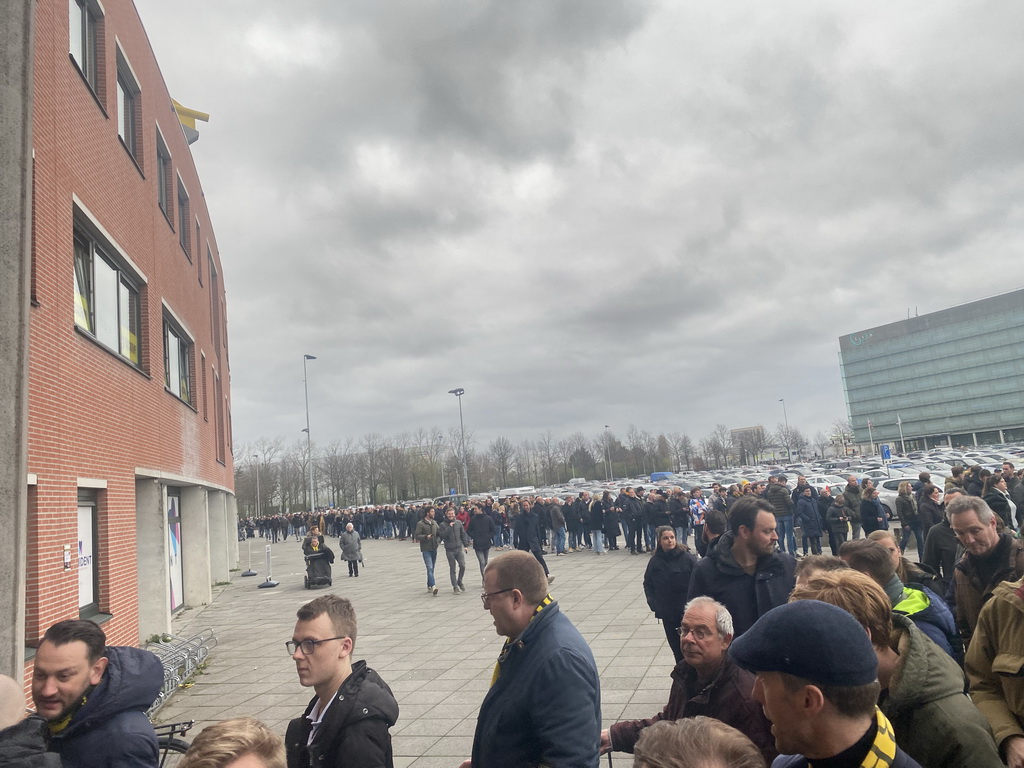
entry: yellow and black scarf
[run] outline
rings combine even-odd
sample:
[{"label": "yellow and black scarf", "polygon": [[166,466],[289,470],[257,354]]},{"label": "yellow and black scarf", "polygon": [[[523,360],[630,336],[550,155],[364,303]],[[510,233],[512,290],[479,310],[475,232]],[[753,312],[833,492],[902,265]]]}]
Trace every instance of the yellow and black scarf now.
[{"label": "yellow and black scarf", "polygon": [[[507,637],[503,645],[497,661],[492,675],[491,686],[495,684],[499,678],[502,664],[507,658],[512,646],[516,643],[518,638]],[[549,592],[537,607],[531,617],[530,622],[536,619],[541,613],[541,612],[555,601]]]}]

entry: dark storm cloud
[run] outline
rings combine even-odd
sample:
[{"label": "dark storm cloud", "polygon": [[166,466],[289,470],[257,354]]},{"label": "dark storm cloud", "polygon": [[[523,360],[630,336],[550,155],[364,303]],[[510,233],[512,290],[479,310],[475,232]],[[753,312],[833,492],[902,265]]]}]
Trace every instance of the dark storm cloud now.
[{"label": "dark storm cloud", "polygon": [[295,436],[303,419],[301,354],[310,352],[310,399],[318,442],[453,423],[458,411],[447,390],[462,385],[467,419],[481,448],[500,433],[517,440],[542,432],[597,434],[605,424],[708,434],[714,424],[776,426],[785,396],[791,422],[811,434],[845,415],[835,340],[842,334],[1018,287],[1016,262],[1022,231],[1024,103],[1024,7],[1003,3],[934,4],[561,2],[295,3],[137,0],[171,91],[180,102],[213,113],[194,151],[218,235],[228,291],[236,444],[263,435]]}]

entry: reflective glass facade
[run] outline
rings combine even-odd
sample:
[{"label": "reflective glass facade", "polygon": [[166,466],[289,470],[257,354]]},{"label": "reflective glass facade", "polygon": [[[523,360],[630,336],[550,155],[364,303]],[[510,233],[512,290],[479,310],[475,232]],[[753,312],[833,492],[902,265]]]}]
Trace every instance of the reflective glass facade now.
[{"label": "reflective glass facade", "polygon": [[851,423],[858,443],[888,443],[899,451],[900,421],[907,451],[941,444],[966,445],[1024,440],[1024,290],[1020,290],[843,336],[839,339],[844,389]]}]

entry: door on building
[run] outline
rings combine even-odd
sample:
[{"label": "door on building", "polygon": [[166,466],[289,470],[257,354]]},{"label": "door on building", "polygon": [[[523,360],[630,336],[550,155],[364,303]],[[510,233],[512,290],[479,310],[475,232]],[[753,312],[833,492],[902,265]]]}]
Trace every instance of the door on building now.
[{"label": "door on building", "polygon": [[94,501],[79,499],[78,506],[78,577],[79,611],[80,617],[92,616],[98,612],[97,595],[97,566],[95,556],[96,530],[96,511]]},{"label": "door on building", "polygon": [[167,488],[167,505],[168,567],[170,583],[170,608],[172,612],[179,610],[184,605],[181,539],[180,488]]}]

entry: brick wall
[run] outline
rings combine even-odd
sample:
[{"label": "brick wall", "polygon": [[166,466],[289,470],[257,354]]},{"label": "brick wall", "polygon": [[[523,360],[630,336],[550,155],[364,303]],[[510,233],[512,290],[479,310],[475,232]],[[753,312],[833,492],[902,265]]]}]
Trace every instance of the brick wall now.
[{"label": "brick wall", "polygon": [[[223,383],[223,408],[230,407],[226,353],[214,350],[212,308],[223,303],[224,272],[196,169],[141,23],[130,0],[103,0],[100,84],[94,93],[68,54],[69,19],[67,3],[37,3],[33,142],[34,152],[34,298],[30,329],[29,471],[39,478],[29,497],[30,524],[26,633],[30,645],[55,621],[78,616],[78,569],[63,570],[62,548],[66,543],[77,549],[77,478],[104,480],[107,487],[96,490],[98,527],[99,609],[113,616],[103,626],[112,645],[138,643],[138,572],[134,539],[136,468],[155,470],[230,489],[233,485],[230,449],[219,462],[216,422],[204,419],[199,381],[217,374]],[[73,214],[76,197],[146,280],[141,292],[141,357],[138,369],[75,327]],[[164,389],[163,306],[165,301],[193,337],[192,377],[193,408]],[[141,88],[139,160],[134,160],[117,135],[117,51],[119,46]],[[177,232],[177,195],[172,193],[170,223],[158,206],[156,142],[157,125],[171,154],[173,188],[179,176],[189,195],[191,261],[182,249]],[[200,270],[208,270],[207,249],[215,261],[220,295],[211,300],[209,279],[199,280]],[[197,369],[205,358],[206,372]]]}]

